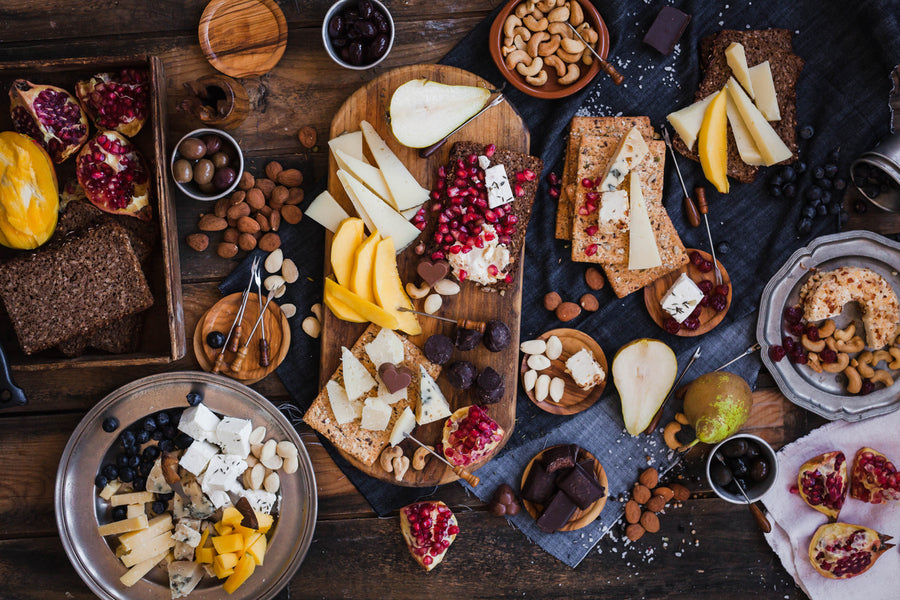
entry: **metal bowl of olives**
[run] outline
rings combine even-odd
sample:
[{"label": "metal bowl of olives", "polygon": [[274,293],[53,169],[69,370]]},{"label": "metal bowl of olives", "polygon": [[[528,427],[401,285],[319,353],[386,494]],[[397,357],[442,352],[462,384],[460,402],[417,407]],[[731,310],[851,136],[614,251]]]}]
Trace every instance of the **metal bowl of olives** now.
[{"label": "metal bowl of olives", "polygon": [[179,140],[172,155],[170,165],[172,177],[180,190],[190,197],[199,200],[214,201],[232,192],[238,185],[244,166],[243,156],[237,141],[230,135],[221,130],[209,128],[202,128],[192,131]]},{"label": "metal bowl of olives", "polygon": [[332,5],[325,17],[322,29],[323,43],[330,57],[337,63],[346,68],[356,70],[366,70],[380,63],[390,53],[394,40],[394,23],[388,10],[379,0],[339,0]]},{"label": "metal bowl of olives", "polygon": [[[772,447],[760,437],[749,434],[736,434],[717,444],[709,453],[706,463],[706,475],[712,489],[720,498],[735,504],[746,504],[745,500],[736,486],[734,480],[738,481],[744,489],[751,502],[761,498],[772,486],[776,480],[778,468],[776,454]],[[718,453],[725,459],[725,466],[714,457]]]}]

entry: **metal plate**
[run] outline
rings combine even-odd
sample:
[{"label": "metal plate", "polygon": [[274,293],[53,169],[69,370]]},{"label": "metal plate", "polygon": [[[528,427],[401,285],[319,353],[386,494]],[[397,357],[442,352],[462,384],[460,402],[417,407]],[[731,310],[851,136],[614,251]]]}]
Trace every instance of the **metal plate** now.
[{"label": "metal plate", "polygon": [[[762,347],[762,360],[783,394],[794,403],[830,420],[856,421],[889,413],[900,407],[900,385],[878,390],[866,396],[850,395],[843,391],[842,375],[825,372],[818,374],[808,367],[794,364],[786,358],[776,363],[768,356],[769,346],[781,344],[783,333],[783,312],[786,306],[799,305],[799,291],[814,269],[827,271],[843,266],[865,267],[881,275],[889,282],[896,293],[900,296],[900,244],[868,231],[853,231],[816,238],[809,246],[796,251],[766,285],[761,298],[759,318],[757,325],[757,339]],[[861,323],[859,308],[851,302],[834,321],[838,328],[843,328],[852,320]]]},{"label": "metal plate", "polygon": [[[99,402],[81,421],[71,436],[62,455],[57,473],[54,502],[58,529],[67,554],[79,575],[99,598],[111,600],[171,600],[166,571],[157,567],[132,587],[125,587],[119,579],[127,570],[115,556],[107,540],[97,534],[98,525],[108,522],[106,503],[98,495],[94,482],[95,475],[123,429],[149,414],[163,410],[188,407],[185,398],[189,392],[199,392],[208,407],[218,414],[251,419],[254,427],[262,425],[267,428],[267,438],[292,441],[299,450],[299,469],[292,475],[281,474],[280,514],[270,532],[265,563],[228,598],[260,600],[273,598],[288,582],[303,561],[312,540],[317,514],[316,484],[311,461],[298,434],[285,417],[265,398],[244,385],[221,376],[197,372],[175,372],[156,375],[140,379],[116,390]],[[220,581],[207,576],[189,597],[203,600],[224,597]],[[122,425],[115,433],[105,433],[101,427],[103,419],[114,415]]]}]

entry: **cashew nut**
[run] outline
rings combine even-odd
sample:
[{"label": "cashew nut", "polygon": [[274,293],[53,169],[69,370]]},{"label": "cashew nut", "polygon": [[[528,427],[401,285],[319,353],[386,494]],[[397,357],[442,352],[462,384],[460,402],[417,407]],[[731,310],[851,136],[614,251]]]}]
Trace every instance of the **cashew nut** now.
[{"label": "cashew nut", "polygon": [[844,375],[848,378],[847,391],[851,394],[856,394],[860,392],[862,383],[862,379],[858,371],[851,367],[849,367],[844,370]]},{"label": "cashew nut", "polygon": [[545,66],[551,67],[556,70],[557,77],[562,77],[566,72],[567,67],[565,63],[555,55],[552,55],[545,58],[544,59]]},{"label": "cashew nut", "polygon": [[516,51],[517,49],[515,46],[511,45],[512,41],[509,45],[505,45],[501,48],[501,52],[504,58],[504,59],[512,52]]},{"label": "cashew nut", "polygon": [[424,447],[418,447],[414,453],[412,460],[412,468],[418,471],[424,469],[427,460],[430,456],[428,449],[434,450],[432,446],[428,446]]},{"label": "cashew nut", "polygon": [[853,353],[862,351],[865,347],[865,342],[860,336],[854,336],[848,341],[838,340],[836,344],[837,348],[840,352],[844,352]]},{"label": "cashew nut", "polygon": [[881,362],[890,363],[892,358],[889,352],[885,350],[881,349],[874,352],[872,361],[871,362],[872,365],[877,365]]},{"label": "cashew nut", "polygon": [[532,33],[530,30],[523,26],[519,26],[513,29],[513,36],[520,36],[522,40],[526,42],[530,40]]},{"label": "cashew nut", "polygon": [[825,349],[826,345],[825,340],[818,340],[817,342],[813,342],[808,338],[807,334],[803,334],[801,341],[802,346],[807,350],[818,353]]},{"label": "cashew nut", "polygon": [[872,363],[873,355],[871,351],[866,351],[859,354],[857,358],[857,369],[862,377],[867,378],[871,378],[874,374],[874,370],[871,365]]},{"label": "cashew nut", "polygon": [[526,47],[526,50],[531,57],[538,57],[538,46],[543,42],[550,39],[550,35],[545,31],[540,31],[531,36]]},{"label": "cashew nut", "polygon": [[567,72],[565,76],[558,79],[558,83],[566,85],[573,83],[580,77],[580,72],[579,67],[575,64],[568,64]]},{"label": "cashew nut", "polygon": [[410,466],[410,462],[409,457],[403,456],[392,459],[392,464],[395,480],[402,481],[405,474],[408,470]]},{"label": "cashew nut", "polygon": [[818,327],[818,331],[820,339],[825,339],[832,335],[835,331],[836,327],[834,321],[831,319],[827,319]]},{"label": "cashew nut", "polygon": [[423,298],[429,294],[430,287],[427,283],[423,283],[422,287],[416,287],[413,283],[409,282],[405,286],[407,294],[410,298],[417,299]]},{"label": "cashew nut", "polygon": [[545,18],[545,14],[541,11],[536,8],[536,5],[535,7],[531,12],[531,16],[533,16],[536,21],[540,21],[541,19]]},{"label": "cashew nut", "polygon": [[832,363],[823,363],[822,366],[823,370],[830,373],[838,373],[848,368],[850,360],[849,355],[845,353],[839,353],[837,357],[837,361]]},{"label": "cashew nut", "polygon": [[533,32],[543,31],[547,29],[549,25],[549,20],[545,17],[537,20],[534,15],[529,14],[525,16],[522,20],[523,24],[529,29]]},{"label": "cashew nut", "polygon": [[818,354],[811,352],[807,355],[808,360],[807,364],[811,369],[817,373],[822,373],[823,369]]},{"label": "cashew nut", "polygon": [[578,32],[587,43],[592,45],[596,43],[599,39],[599,35],[596,30],[592,29],[588,23],[583,23],[581,26],[575,27]]},{"label": "cashew nut", "polygon": [[555,8],[557,4],[557,0],[540,0],[536,5],[537,9],[545,13],[550,12],[554,8]]},{"label": "cashew nut", "polygon": [[547,17],[549,22],[565,22],[569,19],[570,15],[570,9],[566,6],[560,6],[550,11]]},{"label": "cashew nut", "polygon": [[516,65],[516,69],[522,76],[535,76],[543,69],[543,60],[541,57],[537,57],[532,60],[529,66],[521,62]]},{"label": "cashew nut", "polygon": [[577,54],[582,52],[586,49],[584,43],[577,39],[563,39],[561,42],[561,46],[562,50],[568,53],[573,54]]},{"label": "cashew nut", "polygon": [[833,351],[837,352],[837,343],[833,337],[829,337],[825,338],[826,347],[832,350]]},{"label": "cashew nut", "polygon": [[520,19],[524,17],[531,12],[532,8],[529,8],[527,1],[519,4],[516,8],[514,12],[515,16],[519,17]]},{"label": "cashew nut", "polygon": [[380,456],[380,465],[385,471],[389,473],[393,472],[393,466],[392,461],[403,456],[403,450],[398,446],[393,446],[385,449]]},{"label": "cashew nut", "polygon": [[538,87],[545,85],[548,79],[547,70],[541,70],[537,76],[529,76],[525,77],[525,81],[529,84],[533,86]]},{"label": "cashew nut", "polygon": [[873,383],[881,383],[890,388],[893,384],[893,380],[890,374],[885,370],[877,370],[874,374],[870,379]]},{"label": "cashew nut", "polygon": [[581,59],[584,65],[589,66],[593,63],[593,56],[591,53],[587,52],[582,55],[582,59]]},{"label": "cashew nut", "polygon": [[520,63],[529,64],[531,63],[531,58],[525,50],[518,50],[511,53],[506,57],[505,62],[506,66],[511,70],[516,68]]},{"label": "cashew nut", "polygon": [[548,32],[552,35],[559,35],[566,38],[574,38],[574,34],[567,24],[558,22],[551,22],[548,27]]},{"label": "cashew nut", "polygon": [[900,368],[900,348],[896,347],[890,347],[889,352],[893,360],[893,361],[888,364],[888,368],[895,370]]},{"label": "cashew nut", "polygon": [[584,15],[583,10],[578,0],[574,0],[569,2],[570,11],[569,22],[572,26],[577,27],[583,23],[584,19]]},{"label": "cashew nut", "polygon": [[512,37],[514,35],[513,30],[518,26],[522,26],[522,19],[514,14],[510,14],[506,19],[504,23],[503,30],[504,35],[508,37]]},{"label": "cashew nut", "polygon": [[833,335],[836,340],[841,341],[848,341],[855,335],[856,329],[855,323],[851,323],[845,328],[840,330],[836,330]]},{"label": "cashew nut", "polygon": [[[526,41],[521,35],[515,35],[513,42],[514,47],[519,50],[525,51],[527,46]],[[530,39],[530,33],[529,36]]]},{"label": "cashew nut", "polygon": [[545,57],[556,54],[555,53],[560,46],[561,36],[553,35],[548,41],[539,45],[538,50],[538,55]]},{"label": "cashew nut", "polygon": [[572,54],[568,53],[561,49],[556,52],[556,54],[559,58],[568,63],[573,63],[578,62],[581,58],[581,53],[577,54]]}]

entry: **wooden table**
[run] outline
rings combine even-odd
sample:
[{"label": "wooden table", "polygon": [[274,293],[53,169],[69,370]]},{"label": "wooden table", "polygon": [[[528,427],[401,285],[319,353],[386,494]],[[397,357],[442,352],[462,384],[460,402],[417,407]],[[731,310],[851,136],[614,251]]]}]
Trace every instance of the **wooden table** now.
[{"label": "wooden table", "polygon": [[[459,515],[461,532],[442,566],[426,575],[406,553],[396,517],[379,519],[329,458],[309,428],[300,432],[313,458],[318,483],[319,519],[313,545],[290,587],[290,598],[495,598],[516,596],[534,598],[586,597],[595,598],[803,598],[764,541],[746,508],[719,501],[699,482],[700,460],[692,460],[685,476],[696,497],[663,515],[661,531],[627,547],[620,539],[606,539],[574,570],[564,566],[501,519],[490,516],[485,505],[453,484],[436,493]],[[192,356],[163,367],[107,369],[70,369],[14,374],[30,400],[28,406],[0,411],[0,456],[5,457],[0,486],[0,599],[93,598],[70,565],[58,537],[52,502],[56,466],[72,429],[96,401],[123,384],[156,372],[199,368]],[[387,60],[371,73],[337,69],[323,50],[319,29],[330,0],[281,1],[289,26],[288,48],[278,67],[266,76],[245,80],[254,110],[235,134],[247,155],[262,157],[300,152],[296,134],[300,126],[313,125],[323,139],[338,105],[361,84],[382,71],[406,64],[437,61],[492,9],[500,0],[388,0],[397,28],[396,44]],[[197,124],[174,109],[183,83],[213,72],[198,45],[197,26],[206,0],[84,2],[6,0],[0,22],[0,61],[87,55],[151,53],[161,56],[168,76],[169,145]],[[237,262],[191,251],[182,243],[181,260],[186,328],[191,333],[200,315],[220,296],[215,286]],[[747,430],[760,434],[778,447],[822,422],[790,404],[763,377]],[[186,201],[178,205],[179,238],[192,232],[203,205]],[[276,403],[287,397],[283,387],[274,375],[252,386]],[[324,142],[310,155],[318,173],[323,173],[327,159]]]}]

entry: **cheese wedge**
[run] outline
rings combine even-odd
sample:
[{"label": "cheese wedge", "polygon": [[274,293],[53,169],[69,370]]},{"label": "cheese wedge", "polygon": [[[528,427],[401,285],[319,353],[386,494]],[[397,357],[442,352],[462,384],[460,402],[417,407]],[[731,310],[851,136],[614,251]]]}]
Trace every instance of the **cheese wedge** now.
[{"label": "cheese wedge", "polygon": [[731,69],[735,77],[741,84],[747,92],[750,98],[755,98],[755,94],[746,59],[745,50],[742,44],[733,41],[726,49],[725,54],[727,63]]},{"label": "cheese wedge", "polygon": [[692,149],[698,135],[706,109],[716,95],[715,93],[686,107],[668,115],[667,119],[676,131],[689,150]]},{"label": "cheese wedge", "polygon": [[394,239],[395,250],[398,254],[416,239],[421,232],[400,214],[348,173],[340,169],[337,174],[345,189],[371,231],[379,231],[384,238],[390,237]]},{"label": "cheese wedge", "polygon": [[329,380],[326,385],[326,389],[328,396],[331,409],[335,416],[336,422],[340,425],[346,424],[360,418],[362,413],[362,403],[358,402],[351,402],[342,386],[333,380]]},{"label": "cheese wedge", "polygon": [[397,445],[402,442],[406,435],[412,432],[416,425],[416,419],[411,409],[407,406],[395,422],[389,438],[389,442],[392,447]]},{"label": "cheese wedge", "polygon": [[323,226],[330,231],[334,233],[341,222],[350,217],[328,191],[324,191],[318,195],[304,212],[305,215]]},{"label": "cheese wedge", "polygon": [[726,111],[727,117],[741,160],[748,165],[763,165],[764,161],[756,145],[733,100],[731,94],[726,93],[727,98],[726,107]]},{"label": "cheese wedge", "polygon": [[662,264],[652,226],[640,185],[640,177],[632,173],[630,180],[630,216],[629,239],[629,262],[627,267],[631,270],[657,267]]},{"label": "cheese wedge", "polygon": [[727,93],[722,89],[716,96],[707,108],[698,137],[698,152],[704,176],[722,193],[728,193],[730,188],[727,173],[727,163],[728,159],[727,146],[727,114],[726,107]]},{"label": "cheese wedge", "polygon": [[363,135],[362,131],[355,131],[340,135],[336,138],[329,140],[328,145],[332,151],[338,150],[362,162],[369,163],[363,152]]},{"label": "cheese wedge", "polygon": [[754,99],[757,107],[763,115],[769,121],[777,121],[781,119],[777,98],[777,94],[772,75],[770,65],[767,60],[749,69],[749,75],[756,95]]},{"label": "cheese wedge", "polygon": [[390,205],[396,209],[396,204],[383,176],[380,170],[337,149],[332,151],[339,168],[351,174],[357,179],[361,181],[371,190]]},{"label": "cheese wedge", "polygon": [[726,87],[734,100],[735,104],[754,140],[766,166],[770,166],[777,163],[792,158],[792,152],[782,140],[764,117],[743,91],[734,78],[730,78]]},{"label": "cheese wedge", "polygon": [[342,373],[344,384],[344,388],[348,398],[351,402],[358,399],[375,386],[377,383],[368,370],[353,354],[348,348],[342,346]]},{"label": "cheese wedge", "polygon": [[150,540],[145,544],[138,548],[121,557],[122,562],[126,567],[130,567],[170,549],[174,547],[175,541],[171,533],[166,532]]},{"label": "cheese wedge", "polygon": [[617,149],[607,165],[600,184],[598,188],[600,192],[614,191],[624,180],[628,173],[642,161],[649,151],[648,147],[637,127],[633,127],[621,140]]},{"label": "cheese wedge", "polygon": [[383,175],[395,203],[396,210],[401,211],[420,206],[428,199],[429,192],[418,183],[403,163],[390,149],[384,141],[367,121],[362,121],[360,125],[367,145]]},{"label": "cheese wedge", "polygon": [[414,313],[399,310],[403,308],[410,310],[414,308],[404,289],[403,283],[399,275],[395,251],[392,238],[388,237],[380,242],[377,247],[373,270],[373,289],[375,298],[379,306],[396,317],[399,329],[410,335],[419,335],[423,331]]}]

